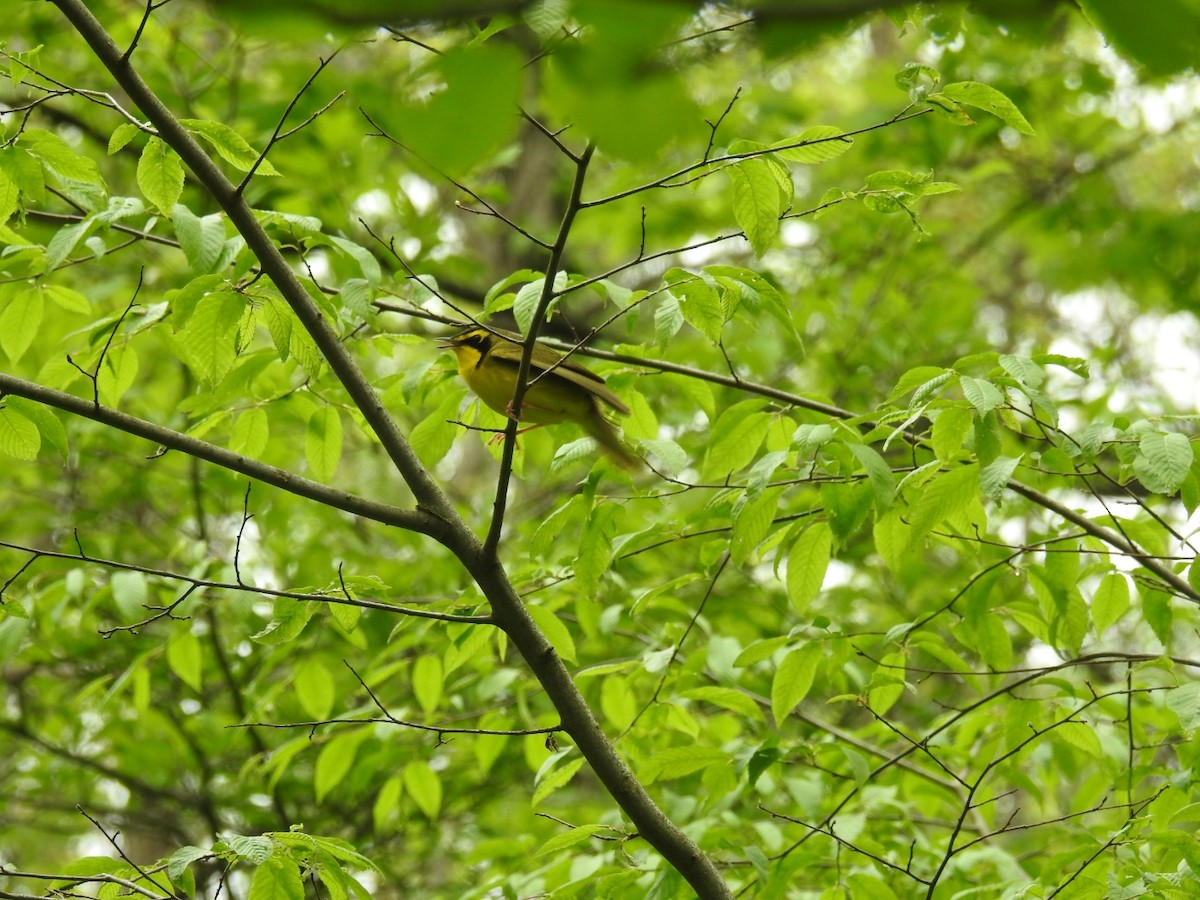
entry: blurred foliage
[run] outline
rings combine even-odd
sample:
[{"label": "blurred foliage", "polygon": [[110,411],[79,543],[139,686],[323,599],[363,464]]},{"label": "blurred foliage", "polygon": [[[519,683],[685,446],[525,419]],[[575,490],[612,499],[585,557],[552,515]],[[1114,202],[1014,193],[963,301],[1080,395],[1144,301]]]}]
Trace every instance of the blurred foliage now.
[{"label": "blurred foliage", "polygon": [[[144,22],[142,4],[89,3],[150,85],[237,182],[270,145],[244,192],[440,483],[480,534],[491,516],[499,449],[460,423],[498,428],[501,417],[477,409],[431,339],[468,315],[526,330],[586,142],[595,142],[544,334],[619,354],[588,361],[632,408],[623,432],[655,469],[630,478],[611,467],[567,424],[522,434],[502,546],[504,566],[623,755],[668,814],[716,858],[731,885],[754,897],[1189,896],[1200,868],[1198,572],[1190,540],[1200,489],[1194,446],[1200,208],[1196,78],[1187,72],[1198,13],[1192,0],[1141,9],[1095,0],[1080,4],[865,4],[814,23],[801,3],[732,7],[613,2],[405,5],[403,22],[372,29],[400,4],[160,4]],[[139,877],[76,807],[103,824],[137,864],[166,860],[174,890],[197,896],[305,896],[392,897],[687,897],[687,885],[641,842],[563,736],[455,734],[377,723],[237,728],[391,716],[435,729],[538,730],[559,722],[549,699],[498,629],[259,593],[238,585],[470,615],[487,612],[466,571],[433,541],[274,489],[96,423],[8,394],[0,398],[1,581],[0,864],[10,871]],[[9,12],[0,155],[0,372],[130,413],[367,498],[408,506],[412,499],[344,392],[220,209],[141,119],[50,3],[22,3]],[[46,888],[0,874],[0,890]]]}]

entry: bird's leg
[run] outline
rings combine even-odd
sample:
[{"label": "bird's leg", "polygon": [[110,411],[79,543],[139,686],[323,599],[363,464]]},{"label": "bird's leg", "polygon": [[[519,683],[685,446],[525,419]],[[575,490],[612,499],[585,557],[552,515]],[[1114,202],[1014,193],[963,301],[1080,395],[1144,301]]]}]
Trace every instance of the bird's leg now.
[{"label": "bird's leg", "polygon": [[[488,442],[489,446],[494,445],[502,441],[505,436],[503,432],[498,432],[491,437]],[[520,435],[537,428],[544,427],[544,423],[540,423],[518,429],[515,434]]]}]

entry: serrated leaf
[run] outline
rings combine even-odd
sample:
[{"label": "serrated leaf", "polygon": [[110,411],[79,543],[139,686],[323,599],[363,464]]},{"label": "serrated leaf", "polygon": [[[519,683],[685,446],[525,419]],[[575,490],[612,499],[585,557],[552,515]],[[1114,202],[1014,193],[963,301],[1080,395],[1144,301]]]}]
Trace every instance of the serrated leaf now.
[{"label": "serrated leaf", "polygon": [[136,177],[139,188],[145,197],[161,211],[169,216],[181,195],[184,181],[184,172],[178,156],[159,137],[151,137],[143,150],[138,164]]},{"label": "serrated leaf", "polygon": [[822,586],[831,557],[833,537],[831,527],[826,522],[816,522],[801,534],[790,550],[787,562],[786,583],[789,600],[796,611],[803,614]]},{"label": "serrated leaf", "polygon": [[935,454],[941,461],[951,460],[964,445],[972,427],[974,417],[970,409],[963,407],[948,407],[939,411],[933,422],[931,434],[931,442]]},{"label": "serrated leaf", "polygon": [[1152,492],[1170,495],[1176,493],[1188,474],[1194,458],[1193,448],[1185,435],[1177,433],[1150,432],[1143,435],[1139,443],[1137,455],[1134,460],[1134,470],[1142,484]]},{"label": "serrated leaf", "polygon": [[1012,458],[1003,456],[999,456],[980,470],[980,483],[984,494],[994,502],[999,502],[1013,473],[1020,462],[1021,457]]},{"label": "serrated leaf", "polygon": [[343,445],[343,429],[338,409],[328,406],[317,409],[308,420],[305,436],[305,456],[312,477],[319,481],[327,481],[334,475],[340,461]]},{"label": "serrated leaf", "polygon": [[543,776],[539,773],[535,790],[531,800],[531,806],[536,807],[543,801],[569,783],[582,767],[585,761],[581,758],[564,763]]},{"label": "serrated leaf", "polygon": [[980,414],[984,414],[1004,404],[1005,400],[1004,394],[991,382],[962,374],[959,378],[960,384],[964,397],[977,409]]},{"label": "serrated leaf", "polygon": [[1167,707],[1171,709],[1179,719],[1182,727],[1190,732],[1200,728],[1200,681],[1193,681],[1186,684],[1173,688],[1167,692],[1165,700]]},{"label": "serrated leaf", "polygon": [[658,304],[654,314],[655,332],[655,342],[659,348],[664,348],[671,339],[678,333],[684,322],[684,317],[677,297],[668,294]]},{"label": "serrated leaf", "polygon": [[36,459],[41,443],[41,435],[35,423],[7,403],[0,408],[0,451],[14,458],[29,461]]},{"label": "serrated leaf", "polygon": [[58,285],[45,284],[42,288],[43,295],[65,311],[86,314],[92,311],[89,299],[81,293],[73,289]]},{"label": "serrated leaf", "polygon": [[235,420],[231,432],[229,449],[237,453],[252,457],[259,457],[267,446],[270,432],[268,414],[263,407],[254,407],[240,413]]},{"label": "serrated leaf", "polygon": [[289,642],[300,635],[316,610],[318,603],[314,601],[301,601],[281,597],[276,599],[273,618],[262,630],[251,636],[252,640],[267,645],[278,645]]},{"label": "serrated leaf", "polygon": [[732,185],[734,219],[745,234],[756,256],[761,256],[777,238],[779,229],[779,216],[783,211],[779,188],[774,176],[764,161],[754,158],[745,160],[726,169]]},{"label": "serrated leaf", "polygon": [[255,870],[248,894],[248,900],[304,900],[304,886],[298,866],[289,856],[281,853],[269,855]]},{"label": "serrated leaf", "polygon": [[779,150],[778,155],[787,161],[808,164],[818,164],[839,157],[847,151],[853,143],[852,138],[842,137],[844,131],[836,126],[822,125],[808,128],[795,138],[777,143],[776,147],[798,144],[802,145]]},{"label": "serrated leaf", "polygon": [[[240,171],[248,172],[260,155],[240,134],[226,124],[214,121],[194,119],[180,119],[180,123],[189,130],[205,139],[217,152],[220,156]],[[280,174],[268,160],[263,160],[257,169],[256,174],[267,176],[276,176]]]},{"label": "serrated leaf", "polygon": [[643,450],[647,450],[656,457],[656,467],[668,475],[676,475],[688,465],[688,457],[685,450],[673,441],[664,439],[647,439],[641,441],[639,445]]},{"label": "serrated leaf", "polygon": [[185,327],[178,335],[186,354],[185,359],[198,378],[212,385],[219,384],[229,372],[237,356],[237,331],[247,302],[242,295],[229,291],[221,291],[206,295],[199,300]]},{"label": "serrated leaf", "polygon": [[[70,450],[66,429],[51,408],[22,397],[9,396],[4,399],[4,407],[12,410],[34,424],[41,439],[45,440],[58,451],[64,460],[68,459]],[[37,448],[33,451],[36,455]]]},{"label": "serrated leaf", "polygon": [[225,242],[225,230],[221,214],[212,214],[201,217],[195,216],[186,206],[175,204],[171,217],[181,247],[194,273],[200,275],[211,273],[220,258]]},{"label": "serrated leaf", "polygon": [[1091,727],[1081,722],[1064,722],[1054,729],[1052,734],[1059,739],[1095,758],[1101,758],[1104,754],[1099,738]]},{"label": "serrated leaf", "polygon": [[735,564],[740,565],[746,561],[766,536],[771,526],[782,488],[767,490],[755,496],[750,492],[745,493],[735,505],[732,514],[732,527],[730,547],[731,557]]},{"label": "serrated leaf", "polygon": [[140,367],[139,358],[133,346],[128,344],[123,346],[112,346],[105,355],[101,366],[97,374],[97,386],[102,402],[112,406],[118,405],[120,400],[135,382]]},{"label": "serrated leaf", "polygon": [[1003,354],[999,358],[1000,365],[1007,372],[1020,382],[1031,387],[1037,388],[1041,386],[1045,380],[1045,373],[1041,366],[1028,357]]},{"label": "serrated leaf", "polygon": [[710,480],[722,478],[742,468],[753,459],[769,428],[771,416],[762,411],[763,402],[749,399],[731,406],[718,418],[709,435],[709,442],[701,468],[701,479]]},{"label": "serrated leaf", "polygon": [[1016,106],[1005,94],[983,83],[972,81],[949,83],[942,88],[941,93],[960,103],[991,113],[1022,134],[1031,135],[1035,133],[1031,126]]},{"label": "serrated leaf", "polygon": [[452,420],[458,419],[459,395],[451,395],[443,400],[435,410],[413,428],[410,439],[414,451],[426,466],[434,466],[449,452],[460,429]]},{"label": "serrated leaf", "polygon": [[1102,635],[1105,630],[1119,619],[1130,607],[1130,591],[1128,582],[1122,574],[1110,573],[1102,579],[1093,596],[1091,607],[1091,616],[1097,635]]},{"label": "serrated leaf", "polygon": [[44,301],[42,293],[37,287],[32,285],[16,291],[10,298],[8,303],[0,314],[0,346],[15,366],[28,349],[41,326],[44,312]]},{"label": "serrated leaf", "polygon": [[812,642],[790,652],[783,659],[772,681],[771,696],[771,705],[772,715],[777,727],[780,727],[793,710],[807,695],[814,681],[817,666],[823,657],[823,650],[819,642]]},{"label": "serrated leaf", "polygon": [[890,467],[880,454],[867,444],[846,444],[847,448],[860,461],[871,485],[876,509],[885,510],[891,505],[894,499],[896,487],[895,477]]},{"label": "serrated leaf", "polygon": [[527,283],[519,289],[513,301],[512,309],[519,331],[522,335],[528,335],[530,329],[544,290],[545,278],[543,277]]}]

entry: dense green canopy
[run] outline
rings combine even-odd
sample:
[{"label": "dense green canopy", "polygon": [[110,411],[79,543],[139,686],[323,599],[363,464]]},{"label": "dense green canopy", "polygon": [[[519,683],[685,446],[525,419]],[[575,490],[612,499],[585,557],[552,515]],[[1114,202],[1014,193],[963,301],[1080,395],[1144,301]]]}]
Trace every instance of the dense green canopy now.
[{"label": "dense green canopy", "polygon": [[[0,692],[0,896],[41,896],[74,883],[76,896],[285,897],[1189,897],[1200,874],[1200,567],[1193,563],[1200,474],[1195,448],[1200,294],[1200,83],[1190,70],[1200,26],[1196,0],[1043,2],[705,5],[585,0],[474,4],[52,2],[9,9],[0,100]],[[617,423],[647,468],[627,474],[570,423],[526,432],[475,401],[433,339],[474,321],[545,339],[603,376],[631,412]]]}]

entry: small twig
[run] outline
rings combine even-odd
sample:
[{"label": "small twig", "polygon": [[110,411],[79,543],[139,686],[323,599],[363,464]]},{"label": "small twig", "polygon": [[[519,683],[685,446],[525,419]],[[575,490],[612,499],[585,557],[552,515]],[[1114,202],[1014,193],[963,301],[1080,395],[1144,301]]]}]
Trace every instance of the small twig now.
[{"label": "small twig", "polygon": [[[129,858],[118,842],[119,831],[109,834],[101,824],[84,810],[82,806],[77,805],[76,809],[98,830],[113,847],[122,859],[137,872],[146,881],[170,897],[176,896],[169,886],[165,887],[157,882],[146,870]],[[148,897],[154,896],[151,892],[139,886],[134,882],[123,881],[123,885],[134,890]]]},{"label": "small twig", "polygon": [[709,127],[710,133],[706,147],[701,158],[701,162],[707,162],[713,149],[716,132],[724,120],[728,115],[739,98],[742,90],[740,85],[736,90],[726,107],[717,119],[715,123],[707,119],[704,120]]},{"label": "small twig", "polygon": [[244,532],[248,523],[253,516],[248,512],[248,507],[252,485],[252,482],[248,482],[246,488],[244,495],[242,519],[236,536],[235,549],[233,561],[235,573],[235,579],[238,585],[243,585],[245,584],[241,576],[240,569],[240,556],[242,540]]},{"label": "small twig", "polygon": [[328,64],[337,56],[339,50],[334,50],[327,58],[319,58],[319,65],[295,94],[287,105],[264,149],[250,167],[234,191],[238,194],[242,193],[275,144],[298,131],[317,118],[344,96],[345,92],[341,92],[325,105],[294,128],[281,134],[285,122],[299,101]]},{"label": "small twig", "polygon": [[141,38],[152,12],[168,4],[171,0],[162,0],[156,3],[151,0],[147,0],[144,11],[134,36],[129,46],[121,57],[122,62],[127,63],[131,57]]}]

